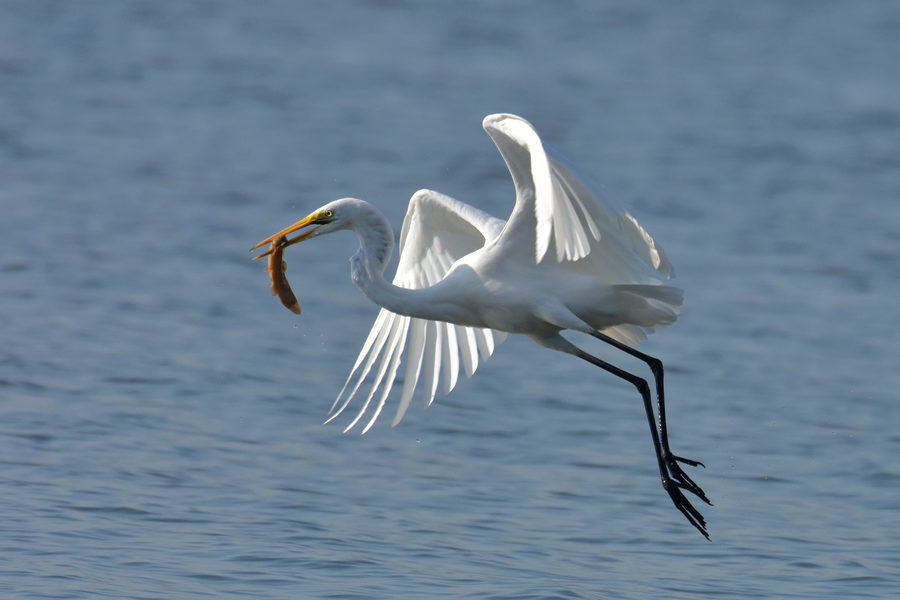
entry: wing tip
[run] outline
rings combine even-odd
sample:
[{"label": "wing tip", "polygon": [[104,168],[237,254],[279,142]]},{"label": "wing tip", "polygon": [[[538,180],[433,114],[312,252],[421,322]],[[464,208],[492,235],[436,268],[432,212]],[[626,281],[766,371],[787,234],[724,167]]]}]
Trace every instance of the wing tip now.
[{"label": "wing tip", "polygon": [[535,128],[529,121],[520,116],[510,113],[495,113],[485,116],[482,122],[483,129],[489,133],[494,130],[498,130],[502,128],[504,123],[513,122],[521,123],[533,131]]},{"label": "wing tip", "polygon": [[414,192],[410,198],[410,202],[434,195],[443,195],[434,190],[427,188],[422,188]]},{"label": "wing tip", "polygon": [[486,115],[482,122],[482,127],[486,130],[488,130],[495,125],[509,117],[514,116],[509,113],[494,113]]}]

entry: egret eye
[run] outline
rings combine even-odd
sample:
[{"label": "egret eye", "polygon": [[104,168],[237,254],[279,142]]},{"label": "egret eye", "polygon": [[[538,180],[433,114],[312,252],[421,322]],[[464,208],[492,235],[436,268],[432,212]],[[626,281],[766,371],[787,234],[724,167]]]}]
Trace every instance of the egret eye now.
[{"label": "egret eye", "polygon": [[333,210],[327,209],[315,214],[315,219],[313,222],[317,224],[326,224],[332,221],[334,215]]}]

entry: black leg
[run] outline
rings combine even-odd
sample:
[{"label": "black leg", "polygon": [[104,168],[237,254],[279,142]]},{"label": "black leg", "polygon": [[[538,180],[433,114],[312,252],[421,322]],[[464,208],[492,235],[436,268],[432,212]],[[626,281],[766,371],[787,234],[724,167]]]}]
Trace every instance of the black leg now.
[{"label": "black leg", "polygon": [[[676,507],[699,532],[709,539],[705,521],[701,513],[693,507],[681,491],[682,488],[694,492],[693,487],[699,490],[696,484],[692,486],[674,475],[670,475],[671,464],[676,460],[668,461],[664,452],[657,428],[656,420],[652,405],[649,386],[646,380],[576,348],[575,355],[633,384],[641,394],[651,432],[661,478],[663,486],[669,495]],[[705,500],[705,495],[699,496]]]},{"label": "black leg", "polygon": [[712,505],[702,489],[680,468],[679,462],[692,466],[705,466],[701,462],[677,456],[670,451],[667,429],[665,407],[664,372],[662,361],[654,357],[641,352],[598,331],[592,331],[591,335],[636,358],[646,363],[653,374],[657,393],[657,401],[659,417],[659,434],[664,460],[668,467],[672,477],[685,489],[696,495],[706,503]]}]

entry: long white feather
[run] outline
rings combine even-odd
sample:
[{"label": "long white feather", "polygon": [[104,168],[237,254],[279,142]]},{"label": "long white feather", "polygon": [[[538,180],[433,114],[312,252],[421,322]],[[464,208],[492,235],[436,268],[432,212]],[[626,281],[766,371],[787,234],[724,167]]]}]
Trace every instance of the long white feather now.
[{"label": "long white feather", "polygon": [[430,406],[434,399],[439,382],[440,372],[442,340],[442,328],[439,323],[432,321],[427,321],[428,342],[426,344],[426,355],[424,367],[426,368],[426,376],[424,390],[424,406]]},{"label": "long white feather", "polygon": [[[367,351],[365,345],[357,360],[357,367],[364,356],[368,357],[365,365],[360,373],[354,386],[337,411],[332,406],[332,413],[325,423],[330,422],[342,413],[365,379],[375,361],[378,357],[387,339],[389,331],[387,324],[394,314],[384,309],[379,312],[379,318],[376,319],[376,325],[369,334],[369,338],[372,338],[372,334],[376,334],[374,343],[369,346]],[[335,406],[340,399],[349,382],[357,371],[354,367],[345,383],[341,393],[335,401]],[[384,318],[381,318],[381,313],[384,313]]]},{"label": "long white feather", "polygon": [[419,378],[424,357],[424,347],[426,340],[426,321],[419,319],[412,319],[408,343],[407,366],[402,393],[395,416],[392,422],[392,426],[398,424],[403,417],[410,403]]},{"label": "long white feather", "polygon": [[477,347],[473,327],[456,326],[457,332],[457,338],[459,343],[460,351],[465,372],[467,378],[471,378],[478,366],[478,360]]},{"label": "long white feather", "polygon": [[444,393],[449,394],[455,387],[458,379],[459,369],[459,352],[458,340],[455,326],[448,323],[438,323],[439,328],[443,328],[443,362],[442,367],[444,374]]},{"label": "long white feather", "polygon": [[367,432],[374,424],[382,410],[393,385],[407,338],[407,333],[411,319],[410,317],[400,317],[401,322],[399,330],[395,334],[398,339],[398,342],[393,350],[390,362],[389,370],[383,385],[382,395],[376,408],[371,418],[361,433]]},{"label": "long white feather", "polygon": [[407,317],[391,313],[387,339],[388,343],[369,393],[363,405],[351,423],[345,428],[344,433],[353,428],[366,411],[372,399],[380,386],[389,366],[391,358],[399,342],[400,338],[397,332],[401,322]]}]

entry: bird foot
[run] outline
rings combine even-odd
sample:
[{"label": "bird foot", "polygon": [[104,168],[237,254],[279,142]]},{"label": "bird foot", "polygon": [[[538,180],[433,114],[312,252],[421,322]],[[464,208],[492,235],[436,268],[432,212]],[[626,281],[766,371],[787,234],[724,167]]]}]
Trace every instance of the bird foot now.
[{"label": "bird foot", "polygon": [[683,494],[682,490],[688,491],[702,500],[707,504],[712,505],[705,493],[683,470],[679,463],[688,465],[706,467],[701,462],[677,456],[669,452],[664,452],[664,459],[668,473],[668,477],[663,477],[663,486],[678,509],[699,532],[709,540],[709,535],[706,529],[706,523],[702,515]]},{"label": "bird foot", "polygon": [[665,462],[670,476],[676,486],[693,494],[702,500],[707,504],[712,505],[702,488],[697,484],[683,471],[679,463],[683,463],[692,466],[700,466],[706,468],[701,462],[677,456],[668,452],[665,456]]},{"label": "bird foot", "polygon": [[[709,533],[707,532],[705,519],[702,515],[690,502],[684,495],[681,490],[687,488],[679,482],[669,478],[664,478],[662,483],[664,488],[669,495],[676,507],[699,532],[708,540],[710,539]],[[705,496],[701,497],[706,500]]]}]

